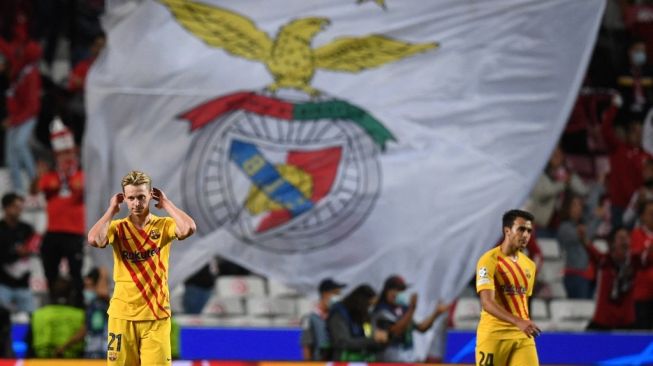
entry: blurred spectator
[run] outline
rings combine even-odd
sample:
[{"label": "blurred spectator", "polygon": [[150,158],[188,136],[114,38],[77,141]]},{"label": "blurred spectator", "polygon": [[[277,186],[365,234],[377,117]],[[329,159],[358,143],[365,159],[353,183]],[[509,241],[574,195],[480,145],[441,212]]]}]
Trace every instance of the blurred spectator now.
[{"label": "blurred spectator", "polygon": [[11,318],[9,310],[0,305],[0,359],[5,358],[13,358],[14,354],[13,352],[11,332]]},{"label": "blurred spectator", "polygon": [[653,57],[651,46],[653,46],[653,7],[650,0],[619,0],[624,25],[631,38],[636,37],[645,43],[647,47],[648,58]]},{"label": "blurred spectator", "polygon": [[[641,148],[642,134],[642,128],[641,121],[634,119],[629,120],[626,128],[625,141],[618,137],[613,126],[613,118],[605,118],[603,122],[602,129],[603,136],[608,150],[610,162],[610,172],[608,182],[608,195],[610,199],[612,226],[614,227],[621,226],[623,215],[632,195],[642,184],[642,173],[644,162],[652,157]],[[617,111],[613,108],[605,112],[612,115]],[[619,99],[617,95],[614,99]],[[615,104],[619,104],[618,100]]]},{"label": "blurred spectator", "polygon": [[[633,294],[635,273],[646,264],[650,262],[653,258],[645,260],[642,256],[632,253],[630,247],[630,233],[625,227],[618,227],[611,232],[608,238],[609,252],[605,254],[600,253],[589,241],[586,247],[591,259],[598,269],[598,279],[599,287],[597,291],[596,306],[592,320],[587,328],[594,330],[632,329],[635,324],[635,308]],[[649,258],[651,252],[649,247],[648,252]]]},{"label": "blurred spectator", "polygon": [[57,117],[51,124],[51,140],[56,162],[56,168],[41,175],[37,186],[45,195],[47,203],[48,224],[41,248],[41,254],[45,275],[50,289],[59,276],[59,266],[62,259],[66,257],[69,268],[69,272],[75,288],[75,303],[79,306],[83,306],[83,282],[81,273],[83,256],[83,248],[85,241],[84,204],[84,176],[79,164],[77,153],[72,134]]},{"label": "blurred spectator", "polygon": [[623,225],[629,228],[634,227],[637,222],[637,213],[638,209],[644,202],[653,198],[653,159],[647,159],[642,170],[642,186],[634,192],[626,209],[623,216]]},{"label": "blurred spectator", "polygon": [[582,197],[574,195],[568,195],[563,203],[560,216],[561,222],[558,231],[557,238],[565,260],[564,278],[563,279],[566,292],[568,297],[574,299],[591,299],[593,295],[594,268],[585,249],[586,244],[591,241],[598,226],[598,221],[593,214],[588,215],[589,222],[586,223],[583,215],[584,207],[584,201]]},{"label": "blurred spectator", "polygon": [[[55,281],[51,290],[52,303],[36,310],[33,314],[31,323],[32,341],[32,345],[35,356],[39,358],[52,358],[56,357],[56,350],[60,347],[77,332],[84,323],[84,310],[77,307],[73,306],[74,291],[71,285],[70,281],[60,278]],[[65,350],[61,356],[64,358],[80,358],[83,353],[83,343],[78,343]]]},{"label": "blurred spectator", "polygon": [[2,198],[2,208],[4,212],[4,217],[0,222],[0,306],[10,310],[27,312],[31,313],[34,309],[33,295],[29,287],[30,269],[29,256],[35,252],[38,239],[32,226],[20,220],[24,205],[24,198],[14,193],[7,193]]},{"label": "blurred spectator", "polygon": [[565,158],[564,153],[558,145],[553,151],[545,170],[538,180],[530,196],[530,204],[528,208],[533,214],[535,218],[534,223],[540,237],[554,237],[557,225],[552,221],[555,210],[560,205],[566,189],[578,195],[583,195],[587,193],[587,188],[579,176],[572,171],[565,163]]},{"label": "blurred spectator", "polygon": [[107,355],[107,349],[106,345],[108,330],[108,321],[107,312],[109,305],[109,281],[106,268],[94,268],[84,277],[84,296],[86,305],[85,320],[81,327],[74,334],[55,350],[55,357],[63,357],[67,351],[84,341],[84,357],[91,359],[106,359]]},{"label": "blurred spectator", "polygon": [[200,314],[202,310],[210,298],[213,292],[215,281],[218,275],[218,264],[216,258],[212,258],[208,263],[184,282],[183,306],[185,314]]},{"label": "blurred spectator", "polygon": [[333,352],[332,361],[374,361],[377,353],[383,348],[388,341],[388,332],[378,329],[366,333],[366,326],[369,330],[369,314],[377,299],[375,290],[368,285],[364,284],[357,287],[340,302],[333,305],[327,319],[327,327],[330,337]]},{"label": "blurred spectator", "polygon": [[[0,42],[0,96],[6,96],[6,91],[9,86],[8,76],[9,72],[9,65],[7,57],[2,48],[2,42]],[[0,119],[4,119],[6,115],[6,98],[0,97]],[[6,161],[4,149],[3,147],[0,151],[0,161]],[[0,141],[4,141],[4,136],[5,132],[4,129],[0,128]]]},{"label": "blurred spectator", "polygon": [[104,34],[99,34],[94,40],[89,50],[90,53],[88,57],[78,62],[71,71],[68,81],[68,91],[75,93],[81,92],[83,94],[86,77],[91,66],[105,45],[106,39]]},{"label": "blurred spectator", "polygon": [[653,155],[653,107],[647,113],[643,127],[642,134],[642,147],[649,155]]},{"label": "blurred spectator", "polygon": [[[653,267],[648,267],[636,273],[634,294],[636,317],[636,327],[639,329],[653,329]],[[640,209],[640,225],[632,231],[631,238],[631,249],[634,255],[642,255],[642,253],[650,248],[653,243],[653,201],[650,200],[643,203]]]},{"label": "blurred spectator", "polygon": [[650,107],[653,100],[653,83],[652,72],[648,60],[646,42],[635,38],[631,43],[628,49],[628,66],[618,78],[617,82],[620,94],[624,99],[625,116],[634,113],[636,114],[644,112]]},{"label": "blurred spectator", "polygon": [[302,331],[300,341],[302,347],[304,360],[323,361],[331,359],[331,345],[326,324],[326,320],[332,305],[340,300],[341,290],[347,285],[336,282],[330,278],[326,278],[320,282],[318,289],[319,295],[319,299],[317,303],[310,313],[303,316],[301,321]]},{"label": "blurred spectator", "polygon": [[66,103],[66,119],[70,126],[74,132],[77,142],[80,142],[84,131],[86,119],[84,101],[84,88],[86,77],[93,63],[105,45],[106,40],[104,34],[100,34],[95,38],[90,46],[89,52],[89,56],[83,59],[76,64],[69,75],[67,87],[68,94]]},{"label": "blurred spectator", "polygon": [[28,184],[23,184],[22,173],[24,169],[30,182],[36,177],[36,167],[29,143],[39,114],[40,106],[41,81],[37,63],[41,55],[41,48],[36,42],[31,41],[24,43],[13,43],[11,49],[12,55],[9,56],[10,66],[10,85],[6,92],[7,116],[2,122],[2,126],[6,129],[5,134],[5,159],[10,171],[11,182],[13,190],[23,194],[27,191]]},{"label": "blurred spectator", "polygon": [[394,275],[387,278],[384,284],[379,301],[376,306],[372,316],[372,322],[374,329],[380,329],[388,332],[389,340],[387,347],[381,352],[379,362],[420,362],[414,349],[413,330],[424,333],[431,328],[438,317],[449,310],[450,305],[439,303],[423,322],[416,323],[413,318],[416,308],[418,298],[416,293],[409,294],[407,290],[408,286],[402,277]]}]

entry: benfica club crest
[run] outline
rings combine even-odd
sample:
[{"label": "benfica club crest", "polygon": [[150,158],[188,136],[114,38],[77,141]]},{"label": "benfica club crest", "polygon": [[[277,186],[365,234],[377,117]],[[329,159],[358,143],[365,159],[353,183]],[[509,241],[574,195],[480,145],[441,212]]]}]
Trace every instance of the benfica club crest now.
[{"label": "benfica club crest", "polygon": [[244,242],[277,252],[299,252],[311,250],[335,243],[360,225],[372,208],[379,193],[381,178],[378,156],[394,136],[372,114],[344,100],[332,97],[309,85],[316,69],[352,72],[374,67],[435,48],[436,44],[411,44],[377,35],[355,38],[342,38],[314,50],[311,46],[312,37],[330,23],[326,18],[305,18],[294,20],[281,28],[274,40],[245,17],[225,9],[185,0],[161,0],[184,27],[211,46],[222,48],[231,54],[264,63],[275,80],[262,91],[236,93],[217,97],[180,114],[179,118],[189,121],[194,138],[183,177],[183,191],[185,204],[197,222],[201,232],[208,233],[222,227]]}]

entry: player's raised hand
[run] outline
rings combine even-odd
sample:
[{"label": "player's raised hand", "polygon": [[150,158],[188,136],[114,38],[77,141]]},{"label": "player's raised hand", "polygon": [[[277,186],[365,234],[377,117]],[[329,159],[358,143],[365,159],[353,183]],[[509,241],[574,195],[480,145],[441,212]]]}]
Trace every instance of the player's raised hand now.
[{"label": "player's raised hand", "polygon": [[412,293],[410,297],[409,303],[409,307],[415,308],[417,304],[418,298],[418,297],[417,293]]},{"label": "player's raised hand", "polygon": [[448,303],[444,303],[440,301],[438,301],[436,308],[436,312],[439,314],[441,314],[449,311],[453,305],[453,303],[452,302]]},{"label": "player's raised hand", "polygon": [[162,210],[164,202],[168,199],[164,192],[158,188],[152,188],[152,198],[157,202],[155,206],[155,207]]},{"label": "player's raised hand", "polygon": [[113,215],[117,214],[120,210],[120,205],[124,200],[124,194],[122,193],[116,193],[111,197],[109,207],[111,210]]}]

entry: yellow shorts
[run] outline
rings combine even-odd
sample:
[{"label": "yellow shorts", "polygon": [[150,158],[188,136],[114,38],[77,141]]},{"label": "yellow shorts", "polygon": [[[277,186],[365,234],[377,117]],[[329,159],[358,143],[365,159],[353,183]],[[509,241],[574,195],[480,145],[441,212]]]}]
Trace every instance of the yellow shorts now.
[{"label": "yellow shorts", "polygon": [[525,338],[521,339],[485,339],[477,343],[475,353],[476,365],[481,366],[538,366],[539,362],[535,342],[533,338]]},{"label": "yellow shorts", "polygon": [[107,360],[109,366],[159,365],[171,366],[171,322],[170,318],[159,320],[152,320],[134,321],[114,318],[110,316],[108,324],[108,337]]}]

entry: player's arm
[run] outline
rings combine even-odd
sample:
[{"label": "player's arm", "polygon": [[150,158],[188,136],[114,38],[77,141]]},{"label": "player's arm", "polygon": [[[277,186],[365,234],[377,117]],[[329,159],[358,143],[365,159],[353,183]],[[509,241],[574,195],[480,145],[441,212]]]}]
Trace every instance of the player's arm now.
[{"label": "player's arm", "polygon": [[407,311],[403,315],[400,319],[393,324],[387,329],[392,336],[397,337],[402,336],[406,331],[409,326],[413,321],[413,317],[416,309],[417,299],[417,293],[412,293],[410,299]]},{"label": "player's arm", "polygon": [[175,230],[175,234],[178,240],[182,240],[192,235],[196,230],[196,225],[193,219],[189,215],[179,208],[158,188],[153,188],[153,197],[157,202],[156,207],[165,210],[175,222],[176,227]]},{"label": "player's arm", "polygon": [[120,210],[120,204],[124,201],[124,197],[123,193],[118,193],[113,195],[110,201],[109,206],[101,218],[92,226],[87,235],[87,239],[91,246],[103,248],[108,244],[108,230],[112,219]]},{"label": "player's arm", "polygon": [[442,314],[446,313],[451,308],[452,304],[445,304],[438,302],[437,306],[431,314],[425,319],[421,322],[416,325],[416,329],[422,333],[426,331],[431,328],[436,319]]},{"label": "player's arm", "polygon": [[83,324],[77,331],[77,332],[70,337],[64,344],[56,348],[54,352],[55,357],[60,358],[58,357],[63,357],[65,351],[75,345],[83,341],[87,331],[85,324]]},{"label": "player's arm", "polygon": [[479,292],[482,307],[485,311],[499,319],[511,323],[517,327],[529,337],[538,335],[542,331],[530,320],[520,318],[507,311],[495,302],[495,290],[485,289]]}]

